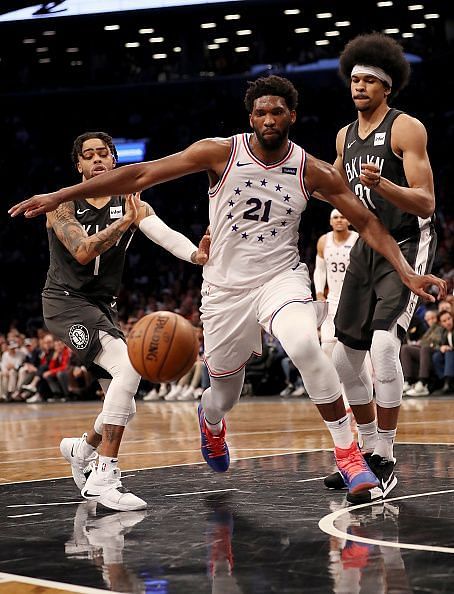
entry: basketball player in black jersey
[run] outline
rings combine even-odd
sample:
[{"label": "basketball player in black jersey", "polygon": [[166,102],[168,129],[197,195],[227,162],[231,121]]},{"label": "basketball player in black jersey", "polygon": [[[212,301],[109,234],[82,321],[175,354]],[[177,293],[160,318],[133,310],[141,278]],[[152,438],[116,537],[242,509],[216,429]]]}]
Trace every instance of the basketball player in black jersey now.
[{"label": "basketball player in black jersey", "polygon": [[[340,71],[345,80],[349,82],[354,103],[358,113],[358,119],[338,132],[336,144],[337,152],[335,166],[342,174],[352,190],[393,236],[410,265],[422,275],[430,272],[436,248],[436,236],[433,224],[435,203],[432,171],[426,149],[427,137],[426,130],[420,121],[389,106],[389,102],[408,81],[410,69],[402,48],[395,40],[379,33],[358,36],[347,44],[340,58]],[[359,239],[352,249],[335,320],[337,343],[332,357],[358,424],[359,441],[364,453],[371,453],[370,466],[380,480],[380,487],[357,495],[346,495],[351,503],[362,503],[385,497],[398,482],[394,474],[395,461],[393,447],[402,395],[403,378],[399,355],[401,341],[417,306],[418,297],[410,292],[385,258]],[[370,351],[374,375],[377,417],[372,399],[372,380],[364,362],[366,351]],[[341,475],[336,473],[325,479],[325,485],[336,488],[342,486]]]},{"label": "basketball player in black jersey", "polygon": [[[310,297],[310,281],[306,267],[293,260],[297,257],[298,219],[292,219],[291,225],[279,219],[285,201],[291,200],[301,214],[309,196],[317,192],[334,207],[342,212],[372,247],[389,259],[406,285],[417,294],[434,301],[424,288],[435,283],[442,299],[446,292],[446,282],[430,275],[418,275],[408,264],[395,241],[379,221],[350,190],[336,168],[310,155],[289,140],[289,129],[296,119],[298,92],[289,80],[274,75],[251,82],[244,98],[252,133],[226,138],[207,138],[196,142],[181,152],[153,161],[123,167],[74,186],[31,198],[11,208],[10,215],[15,216],[23,212],[29,217],[54,209],[64,202],[107,195],[114,191],[133,192],[192,173],[207,171],[211,189],[235,188],[230,199],[220,201],[215,197],[210,197],[211,260],[204,270],[205,282],[210,275],[213,280],[206,282],[202,302],[205,318],[206,357],[214,362],[210,388],[204,392],[199,410],[202,455],[213,470],[224,473],[229,467],[229,453],[225,437],[225,416],[239,400],[244,379],[244,365],[253,350],[261,328],[270,330],[278,339],[300,372],[311,399],[319,410],[333,439],[336,459],[352,494],[379,484],[378,480],[368,467],[355,442],[341,394],[339,381],[332,362],[322,351],[318,339],[316,310]],[[244,290],[238,285],[231,287],[221,279],[231,271],[232,263],[246,276],[246,269],[250,272]],[[254,237],[262,228],[269,238],[276,232],[272,225],[278,225],[283,235],[273,245],[272,256],[261,246],[265,236]],[[241,326],[225,313],[239,306],[245,311]],[[236,222],[247,221],[251,232],[238,235]],[[246,190],[254,185],[262,198],[249,198]],[[243,161],[238,160],[235,145],[249,156]],[[296,167],[281,167],[289,158],[297,160]],[[267,189],[264,171],[275,180]],[[293,188],[288,195],[283,194],[281,183]],[[274,273],[266,280],[262,280],[265,269]],[[262,207],[266,210],[261,217],[254,212]],[[241,243],[249,237],[247,252]],[[287,214],[295,213],[291,206]]]},{"label": "basketball player in black jersey", "polygon": [[[50,254],[50,264],[43,294],[43,313],[47,328],[68,345],[85,365],[94,363],[105,370],[111,379],[99,379],[105,394],[102,411],[96,419],[93,429],[79,438],[64,438],[59,446],[63,455],[70,463],[75,481],[85,499],[97,501],[108,508],[121,511],[143,509],[147,503],[122,487],[117,459],[124,428],[134,415],[136,410],[134,398],[141,378],[130,363],[123,334],[119,327],[116,302],[120,287],[126,251],[137,227],[154,241],[178,257],[202,265],[208,260],[209,237],[205,235],[198,248],[184,236],[169,228],[154,212],[150,205],[140,200],[138,193],[124,196],[112,195],[65,203],[46,215]],[[110,136],[102,132],[81,134],[74,142],[73,160],[84,181],[104,174],[115,167],[117,156],[115,147]]]}]

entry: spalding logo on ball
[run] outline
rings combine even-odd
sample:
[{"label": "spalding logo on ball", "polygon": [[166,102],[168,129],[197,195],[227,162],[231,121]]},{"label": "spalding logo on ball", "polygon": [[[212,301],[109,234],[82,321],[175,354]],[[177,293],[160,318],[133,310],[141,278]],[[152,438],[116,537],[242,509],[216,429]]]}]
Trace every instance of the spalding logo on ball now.
[{"label": "spalding logo on ball", "polygon": [[144,378],[156,383],[175,381],[179,379],[190,370],[197,358],[199,350],[199,341],[195,329],[188,320],[175,313],[166,311],[161,311],[144,316],[134,325],[128,337],[128,352],[130,360],[135,370]]}]

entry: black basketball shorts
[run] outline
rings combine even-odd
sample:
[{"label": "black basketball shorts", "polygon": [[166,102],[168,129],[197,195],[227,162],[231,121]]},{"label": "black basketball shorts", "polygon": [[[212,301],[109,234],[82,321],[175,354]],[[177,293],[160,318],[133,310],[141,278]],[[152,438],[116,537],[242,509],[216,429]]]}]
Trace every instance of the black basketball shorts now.
[{"label": "black basketball shorts", "polygon": [[[350,263],[347,269],[342,288],[339,304],[335,318],[336,335],[340,341],[351,348],[367,351],[370,347],[374,330],[390,330],[396,323],[398,336],[403,339],[407,331],[412,317],[418,305],[418,298],[402,282],[399,276],[389,262],[359,238],[350,253]],[[419,235],[398,243],[404,256],[411,266],[420,274],[426,274],[431,270],[436,248],[436,234],[431,226],[421,230]]]},{"label": "black basketball shorts", "polygon": [[62,340],[77,356],[81,364],[90,365],[101,349],[99,334],[101,330],[115,337],[124,339],[124,335],[118,325],[118,315],[115,302],[92,301],[82,296],[71,294],[67,291],[55,289],[45,289],[42,295],[42,299],[44,320],[47,328],[54,336]]}]

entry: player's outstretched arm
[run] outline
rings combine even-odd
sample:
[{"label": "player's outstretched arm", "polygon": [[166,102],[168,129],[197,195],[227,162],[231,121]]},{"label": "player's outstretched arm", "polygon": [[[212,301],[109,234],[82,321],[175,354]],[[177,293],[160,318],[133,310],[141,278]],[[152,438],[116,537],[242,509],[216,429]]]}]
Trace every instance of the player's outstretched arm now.
[{"label": "player's outstretched arm", "polygon": [[71,254],[80,264],[85,265],[110,248],[120,239],[122,234],[136,221],[139,203],[138,195],[133,194],[126,196],[126,211],[123,216],[105,229],[89,236],[83,227],[75,217],[75,208],[73,203],[62,203],[58,208],[47,215],[47,225],[53,229],[59,239]]},{"label": "player's outstretched arm", "polygon": [[309,156],[305,179],[306,185],[311,195],[315,191],[322,195],[325,199],[342,213],[358,231],[368,245],[385,257],[397,271],[403,283],[407,286],[416,294],[426,300],[435,301],[434,297],[424,290],[434,284],[438,289],[438,299],[444,299],[446,295],[447,285],[445,281],[433,275],[419,275],[413,270],[405,259],[395,241],[376,216],[371,213],[350,190],[346,185],[337,169],[327,163]]},{"label": "player's outstretched arm", "polygon": [[136,224],[139,228],[148,238],[168,251],[180,259],[196,264],[203,265],[208,261],[210,240],[206,233],[200,243],[198,248],[184,235],[172,229],[161,219],[157,216],[151,206],[145,202],[141,202],[139,213]]},{"label": "player's outstretched arm", "polygon": [[183,151],[154,161],[140,163],[128,165],[109,171],[78,184],[47,194],[37,195],[13,206],[8,212],[13,217],[23,213],[29,218],[54,210],[62,203],[77,200],[115,195],[124,195],[141,191],[156,184],[179,178],[188,174],[211,170],[221,175],[229,156],[231,139],[204,139],[193,144]]}]

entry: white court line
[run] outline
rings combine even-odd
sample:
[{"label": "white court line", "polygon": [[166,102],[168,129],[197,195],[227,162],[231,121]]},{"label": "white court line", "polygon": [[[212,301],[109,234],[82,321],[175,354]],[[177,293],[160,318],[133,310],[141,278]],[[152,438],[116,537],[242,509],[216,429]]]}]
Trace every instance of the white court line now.
[{"label": "white court line", "polygon": [[440,491],[420,493],[386,499],[381,501],[346,507],[331,513],[323,517],[319,522],[319,528],[324,532],[328,534],[342,539],[374,545],[414,550],[418,550],[438,552],[454,554],[454,548],[428,545],[421,545],[410,543],[394,542],[357,536],[343,532],[335,527],[334,522],[339,516],[352,511],[381,504],[385,504],[388,502],[449,493],[454,493],[454,489]]},{"label": "white court line", "polygon": [[295,482],[299,483],[315,481],[321,480],[325,478],[327,476],[325,475],[321,477],[316,477],[308,479],[304,479],[298,480]]},{"label": "white court line", "polygon": [[[11,582],[35,585],[50,589],[51,588],[67,593],[86,594],[106,594],[106,590],[68,584],[61,582],[40,579],[6,573],[0,572],[0,584]],[[121,592],[109,590],[109,594],[121,594]]]},{"label": "white court line", "polygon": [[24,514],[16,515],[12,515],[6,517],[8,518],[21,518],[23,517],[38,516],[43,514],[41,512],[37,512],[35,513]]},{"label": "white court line", "polygon": [[217,493],[235,491],[239,491],[239,489],[233,488],[228,488],[230,489],[209,490],[195,492],[191,492],[172,494],[168,494],[164,496],[169,497],[175,497],[193,495],[204,494],[213,493]]},{"label": "white court line", "polygon": [[86,500],[78,500],[80,501],[60,502],[43,503],[31,504],[17,504],[5,506],[8,508],[29,507],[55,506],[68,505],[73,505],[77,504],[86,503]]}]

